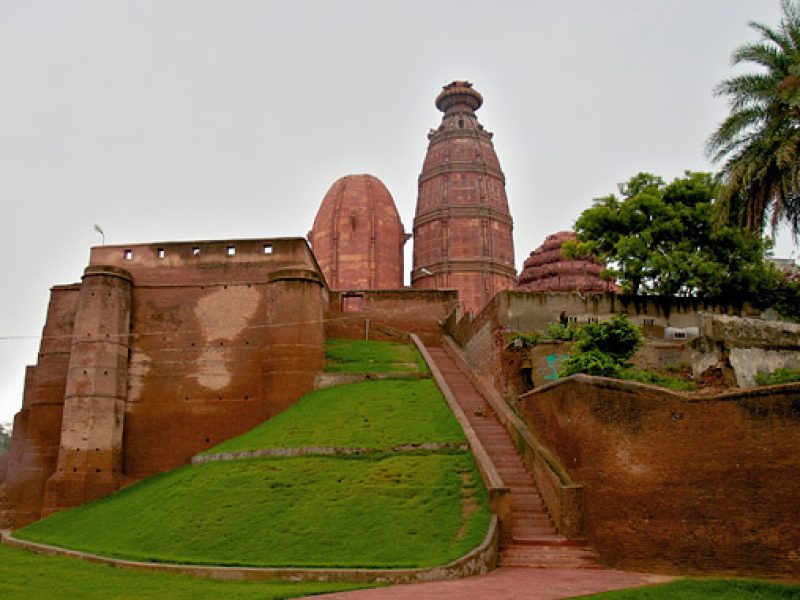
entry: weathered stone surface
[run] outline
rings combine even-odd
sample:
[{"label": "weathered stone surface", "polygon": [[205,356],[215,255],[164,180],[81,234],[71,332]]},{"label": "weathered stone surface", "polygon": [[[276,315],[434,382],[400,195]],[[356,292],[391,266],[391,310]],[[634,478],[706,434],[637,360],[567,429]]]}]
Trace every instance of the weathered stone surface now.
[{"label": "weathered stone surface", "polygon": [[796,502],[800,494],[800,383],[743,391],[699,399],[642,384],[579,375],[544,386],[521,397],[520,406],[529,429],[559,460],[574,480],[585,487],[586,535],[606,564],[619,568],[685,573],[696,572],[799,577],[800,561],[795,560],[800,542],[800,503]]},{"label": "weathered stone surface", "polygon": [[606,292],[615,293],[620,290],[613,281],[601,279],[600,275],[605,265],[594,259],[566,259],[561,255],[562,245],[567,241],[576,240],[576,233],[569,231],[562,231],[548,236],[542,245],[532,251],[525,261],[516,285],[517,290],[541,292]]},{"label": "weathered stone surface", "polygon": [[187,463],[196,453],[247,430],[282,410],[313,388],[315,374],[322,369],[324,358],[324,313],[328,304],[328,289],[305,240],[298,238],[93,247],[83,284],[53,288],[37,365],[28,369],[23,407],[16,417],[4,499],[0,508],[0,520],[5,526],[18,527],[60,508],[76,505],[111,492],[122,484]]},{"label": "weathered stone surface", "polygon": [[331,289],[342,290],[395,289],[403,287],[403,247],[407,238],[393,199],[384,184],[373,175],[361,174],[342,177],[334,183],[326,194],[319,209],[308,237],[323,274]]},{"label": "weathered stone surface", "polygon": [[414,228],[414,262],[411,281],[414,288],[458,289],[461,308],[477,313],[498,291],[513,287],[516,277],[512,233],[513,226],[505,190],[505,178],[494,150],[492,136],[478,121],[474,112],[482,103],[482,97],[467,81],[457,81],[447,85],[436,99],[436,107],[445,113],[439,128],[429,134],[429,145],[420,176]]}]

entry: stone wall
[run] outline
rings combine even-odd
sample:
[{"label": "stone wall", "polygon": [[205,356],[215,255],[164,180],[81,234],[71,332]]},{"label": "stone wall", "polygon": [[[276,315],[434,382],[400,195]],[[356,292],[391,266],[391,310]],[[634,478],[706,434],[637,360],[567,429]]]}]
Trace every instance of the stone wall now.
[{"label": "stone wall", "polygon": [[[464,350],[470,365],[491,378],[495,386],[513,406],[518,395],[550,380],[568,353],[569,345],[541,344],[528,353],[508,347],[510,333],[519,332],[545,331],[550,323],[566,320],[579,325],[608,318],[614,314],[624,314],[634,323],[642,327],[647,342],[635,357],[635,363],[644,369],[662,369],[668,367],[688,367],[694,362],[700,365],[698,354],[692,350],[691,341],[697,338],[702,315],[714,313],[715,317],[736,319],[735,315],[755,315],[756,311],[747,306],[725,306],[693,299],[676,299],[666,302],[651,298],[631,298],[602,293],[587,294],[505,291],[500,293],[476,316],[454,312],[444,321],[444,329]],[[685,336],[680,340],[673,337],[676,330]],[[720,358],[712,356],[711,363],[716,364]]]},{"label": "stone wall", "polygon": [[707,368],[719,366],[732,369],[739,387],[747,388],[755,386],[757,375],[767,375],[778,368],[800,369],[800,324],[739,317],[727,315],[701,314],[699,320],[699,334],[698,351],[694,353],[693,360],[694,371],[697,376]]},{"label": "stone wall", "polygon": [[53,288],[37,365],[28,368],[23,406],[15,419],[4,504],[0,508],[0,523],[16,528],[52,511],[82,503],[115,490],[119,485],[185,464],[197,453],[254,427],[313,389],[315,376],[324,362],[324,311],[328,303],[328,289],[305,240],[299,238],[93,247],[83,284]]},{"label": "stone wall", "polygon": [[589,543],[597,549],[603,562],[617,568],[674,572],[721,572],[745,575],[800,577],[800,501],[800,383],[695,400],[654,387],[608,379],[576,376],[538,389],[521,397],[520,403],[527,426],[585,489],[585,525]]},{"label": "stone wall", "polygon": [[400,289],[396,290],[332,291],[326,317],[325,336],[332,338],[390,340],[409,341],[409,333],[415,333],[428,345],[440,346],[442,330],[441,324],[458,304],[458,293],[453,290],[422,290]]}]

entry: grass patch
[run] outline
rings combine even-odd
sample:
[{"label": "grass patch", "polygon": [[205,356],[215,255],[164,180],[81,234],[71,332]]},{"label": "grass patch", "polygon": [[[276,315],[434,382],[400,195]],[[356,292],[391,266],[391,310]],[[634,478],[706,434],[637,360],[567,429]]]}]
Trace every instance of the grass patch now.
[{"label": "grass patch", "polygon": [[306,395],[288,409],[244,434],[203,452],[206,454],[231,451],[254,450],[264,448],[315,446],[361,447],[382,449],[405,443],[440,442],[461,442],[465,439],[462,431],[432,379],[369,381],[326,388]]},{"label": "grass patch", "polygon": [[633,589],[609,592],[581,597],[602,600],[783,600],[800,598],[800,585],[737,579],[681,579],[665,584]]},{"label": "grass patch", "polygon": [[151,598],[178,600],[255,599],[261,600],[290,598],[322,593],[348,590],[371,586],[367,584],[262,582],[217,581],[172,574],[161,574],[130,571],[63,557],[44,556],[0,545],[0,598],[20,598],[36,600],[49,600],[53,598],[68,600],[135,600]]},{"label": "grass patch", "polygon": [[415,347],[406,344],[366,340],[327,339],[326,344],[326,363],[325,370],[331,372],[365,373],[376,372],[427,372],[426,366]]},{"label": "grass patch", "polygon": [[626,369],[621,372],[621,379],[643,383],[663,387],[675,391],[687,392],[696,390],[694,382],[678,376],[666,375],[655,372],[637,370],[633,369]]},{"label": "grass patch", "polygon": [[756,383],[759,385],[772,385],[790,383],[800,381],[800,370],[793,370],[785,368],[779,368],[767,375],[759,373],[756,376]]},{"label": "grass patch", "polygon": [[[19,538],[115,557],[147,561],[267,567],[327,567],[406,568],[442,565],[463,555],[481,543],[490,520],[485,491],[470,453],[442,455],[395,455],[380,460],[311,458],[265,459],[210,463],[196,467],[186,467],[144,480],[109,497],[72,510],[61,512],[16,532]],[[466,497],[476,500],[478,508],[465,517],[461,508]]]}]

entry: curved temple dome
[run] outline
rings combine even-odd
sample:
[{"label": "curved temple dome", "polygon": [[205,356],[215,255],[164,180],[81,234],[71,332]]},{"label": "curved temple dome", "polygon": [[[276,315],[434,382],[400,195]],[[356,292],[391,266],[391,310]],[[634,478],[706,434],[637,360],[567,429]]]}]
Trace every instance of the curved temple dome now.
[{"label": "curved temple dome", "polygon": [[401,288],[403,284],[403,246],[407,238],[391,195],[380,179],[368,174],[345,176],[335,181],[326,194],[319,209],[308,237],[317,260],[330,288],[344,290]]}]

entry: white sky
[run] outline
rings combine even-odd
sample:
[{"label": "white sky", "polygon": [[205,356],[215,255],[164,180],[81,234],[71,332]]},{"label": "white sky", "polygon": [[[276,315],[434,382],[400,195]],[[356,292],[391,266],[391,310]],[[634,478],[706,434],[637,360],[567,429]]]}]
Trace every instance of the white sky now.
[{"label": "white sky", "polygon": [[[644,169],[671,179],[687,169],[710,170],[703,152],[704,141],[727,112],[724,99],[712,97],[713,86],[732,73],[729,60],[734,47],[757,38],[747,21],[779,22],[779,0],[368,1],[121,0],[0,0],[0,275],[0,421],[9,421],[20,406],[24,366],[35,361],[38,339],[6,339],[12,336],[40,336],[50,285],[79,281],[91,245],[101,242],[92,223],[102,224],[109,243],[305,235],[328,186],[343,174],[369,172],[380,178],[392,192],[407,231],[411,231],[418,177],[427,145],[426,133],[441,121],[433,102],[442,85],[454,79],[469,79],[485,99],[477,117],[495,136],[495,147],[507,177],[507,190],[513,218],[517,266],[550,233],[569,227],[594,198],[617,190],[615,184]],[[775,254],[786,257],[795,248],[784,238]]]}]

